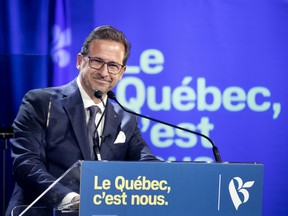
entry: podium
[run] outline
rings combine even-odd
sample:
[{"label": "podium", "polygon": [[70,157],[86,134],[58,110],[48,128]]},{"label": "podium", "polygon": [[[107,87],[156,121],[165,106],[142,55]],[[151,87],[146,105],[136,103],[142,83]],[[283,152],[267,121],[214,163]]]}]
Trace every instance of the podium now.
[{"label": "podium", "polygon": [[[193,215],[202,216],[209,216],[213,215],[226,216],[262,216],[262,208],[263,172],[264,168],[262,164],[254,163],[222,163],[188,162],[130,162],[80,161],[81,167],[76,169],[80,172],[80,206],[79,213],[62,212],[54,215],[107,216],[183,216],[189,216]],[[74,173],[72,176],[76,176],[75,169],[71,169]],[[28,213],[23,215],[34,215]],[[64,176],[68,176],[69,171]]]},{"label": "podium", "polygon": [[88,162],[82,161],[80,208],[80,216],[96,215],[139,216],[145,216],[149,215],[158,216],[188,216],[192,215],[203,216],[219,215],[224,216],[262,216],[263,166],[262,164],[236,163],[214,163],[166,162]]}]

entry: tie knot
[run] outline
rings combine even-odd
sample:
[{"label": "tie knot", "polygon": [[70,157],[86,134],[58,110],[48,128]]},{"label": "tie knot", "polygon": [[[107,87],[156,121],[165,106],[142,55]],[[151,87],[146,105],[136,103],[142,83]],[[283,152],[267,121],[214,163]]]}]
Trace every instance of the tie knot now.
[{"label": "tie knot", "polygon": [[97,106],[91,106],[89,107],[90,117],[95,117],[96,113],[100,111],[100,108]]}]

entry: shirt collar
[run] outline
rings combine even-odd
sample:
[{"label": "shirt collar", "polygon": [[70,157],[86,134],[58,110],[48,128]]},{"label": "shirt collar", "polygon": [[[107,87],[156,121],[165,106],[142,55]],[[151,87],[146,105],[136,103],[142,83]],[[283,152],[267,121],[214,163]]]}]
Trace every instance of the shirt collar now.
[{"label": "shirt collar", "polygon": [[[84,89],[80,81],[80,77],[78,75],[77,80],[77,84],[80,91],[81,96],[84,106],[85,109],[89,108],[89,107],[97,105],[100,109],[103,114],[104,109],[105,109],[103,104],[102,102],[97,104],[95,104],[95,103],[89,96]],[[106,104],[107,100],[107,96],[104,97],[106,98],[103,98],[104,103]]]}]

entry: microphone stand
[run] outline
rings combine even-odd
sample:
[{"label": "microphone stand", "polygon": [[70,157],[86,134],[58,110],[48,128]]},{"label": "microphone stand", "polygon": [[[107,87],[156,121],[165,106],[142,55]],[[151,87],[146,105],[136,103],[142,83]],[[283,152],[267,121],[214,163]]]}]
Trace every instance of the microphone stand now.
[{"label": "microphone stand", "polygon": [[180,130],[195,134],[196,135],[203,137],[209,141],[211,143],[212,147],[213,154],[216,162],[222,162],[222,160],[220,154],[220,153],[217,147],[209,137],[201,133],[194,131],[175,125],[150,117],[134,112],[123,107],[117,99],[115,95],[112,91],[108,91],[107,93],[108,97],[109,98],[113,100],[125,111],[131,114],[145,118],[149,120],[163,124],[171,127],[176,128]]},{"label": "microphone stand", "polygon": [[[96,127],[95,133],[99,133],[97,132],[97,131],[100,124],[106,112],[106,106],[102,98],[102,94],[103,94],[100,90],[96,90],[94,94],[95,97],[101,100],[102,103],[104,107],[104,110],[96,126]],[[102,160],[100,152],[100,146],[99,144],[100,138],[99,134],[98,134],[97,139],[98,137],[98,141],[95,140],[95,135],[94,135],[93,140],[94,146],[93,144],[93,149],[95,157],[100,161]]]}]

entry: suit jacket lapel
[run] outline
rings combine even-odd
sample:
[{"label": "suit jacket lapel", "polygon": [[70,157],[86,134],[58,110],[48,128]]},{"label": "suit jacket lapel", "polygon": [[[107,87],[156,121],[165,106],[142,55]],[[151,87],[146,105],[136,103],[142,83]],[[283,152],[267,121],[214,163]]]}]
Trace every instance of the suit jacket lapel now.
[{"label": "suit jacket lapel", "polygon": [[76,79],[64,87],[62,103],[65,110],[69,118],[80,148],[83,156],[84,161],[85,160],[91,160],[91,156],[89,147],[89,143],[87,135],[86,118],[86,116],[83,103],[80,92],[77,85]]}]

